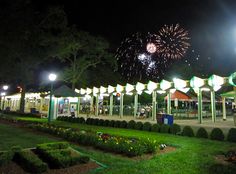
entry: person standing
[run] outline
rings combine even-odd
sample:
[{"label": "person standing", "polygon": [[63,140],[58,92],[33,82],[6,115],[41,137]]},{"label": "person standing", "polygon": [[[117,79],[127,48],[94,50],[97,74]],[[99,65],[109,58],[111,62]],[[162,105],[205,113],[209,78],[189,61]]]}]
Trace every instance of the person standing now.
[{"label": "person standing", "polygon": [[71,106],[71,111],[70,109],[71,117],[75,117],[75,113],[74,106]]}]

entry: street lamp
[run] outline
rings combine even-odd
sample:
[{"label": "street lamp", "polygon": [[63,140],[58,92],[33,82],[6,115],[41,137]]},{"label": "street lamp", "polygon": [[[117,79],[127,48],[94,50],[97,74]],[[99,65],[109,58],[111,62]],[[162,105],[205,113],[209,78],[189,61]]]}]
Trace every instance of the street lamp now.
[{"label": "street lamp", "polygon": [[56,74],[52,73],[51,74],[50,73],[48,77],[51,82],[50,96],[49,107],[48,122],[50,122],[52,117],[52,105],[51,107],[52,103],[52,99],[53,87],[53,82],[56,80],[57,76]]},{"label": "street lamp", "polygon": [[[1,92],[1,97],[3,97],[2,112],[4,110],[5,98],[6,92]],[[5,85],[1,88],[5,91],[10,87],[7,85]]]}]

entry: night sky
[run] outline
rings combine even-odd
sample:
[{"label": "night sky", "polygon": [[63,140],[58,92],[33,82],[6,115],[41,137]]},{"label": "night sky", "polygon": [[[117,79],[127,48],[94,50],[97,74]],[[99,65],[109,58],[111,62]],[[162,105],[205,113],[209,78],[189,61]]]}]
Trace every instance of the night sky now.
[{"label": "night sky", "polygon": [[87,31],[95,35],[101,35],[109,40],[114,50],[119,47],[122,40],[136,32],[156,32],[165,24],[174,24],[178,23],[187,30],[188,30],[191,38],[190,42],[191,46],[184,59],[190,61],[198,56],[200,61],[207,63],[207,68],[211,70],[212,72],[224,75],[236,70],[236,0],[187,0],[139,1],[111,1],[83,2],[75,0],[65,1],[61,0],[59,1],[48,1],[43,5],[41,0],[38,4],[43,6],[56,5],[62,5],[67,13],[70,24],[76,24],[79,29]]}]

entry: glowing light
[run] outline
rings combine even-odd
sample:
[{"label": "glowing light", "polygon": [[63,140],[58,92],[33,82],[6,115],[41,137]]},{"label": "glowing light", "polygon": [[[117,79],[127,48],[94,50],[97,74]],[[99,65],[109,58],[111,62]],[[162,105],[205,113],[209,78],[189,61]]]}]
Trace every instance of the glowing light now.
[{"label": "glowing light", "polygon": [[92,93],[92,89],[88,88],[86,88],[86,94],[88,95]]},{"label": "glowing light", "polygon": [[236,81],[235,83],[236,77],[236,72],[234,73],[232,73],[229,77],[229,83],[234,86],[236,86]]},{"label": "glowing light", "polygon": [[108,93],[110,94],[114,92],[115,90],[115,88],[114,87],[109,85],[108,88]]},{"label": "glowing light", "polygon": [[144,90],[145,89],[145,85],[142,83],[138,82],[135,87],[138,93],[139,92],[140,92]]},{"label": "glowing light", "polygon": [[75,89],[75,90],[76,93],[80,93],[80,90],[79,89]]},{"label": "glowing light", "polygon": [[220,86],[224,84],[224,78],[216,75],[211,75],[213,76],[209,77],[208,82],[209,85],[213,87],[216,86]]},{"label": "glowing light", "polygon": [[129,93],[134,90],[134,85],[132,85],[128,83],[127,84],[125,87],[126,92]]},{"label": "glowing light", "polygon": [[3,88],[5,90],[7,90],[9,88],[8,85],[4,85]]},{"label": "glowing light", "polygon": [[106,93],[107,89],[105,87],[101,86],[100,88],[100,92],[101,94]]},{"label": "glowing light", "polygon": [[2,91],[1,96],[5,96],[6,94],[7,93],[3,92]]},{"label": "glowing light", "polygon": [[202,79],[198,77],[195,76],[191,78],[193,79],[190,80],[190,86],[193,88],[199,88],[203,86],[205,84],[204,79]]},{"label": "glowing light", "polygon": [[150,91],[155,91],[153,90],[157,89],[157,83],[150,81],[149,81],[147,85],[147,89]]},{"label": "glowing light", "polygon": [[116,91],[119,93],[123,92],[124,88],[124,87],[118,84],[116,88]]},{"label": "glowing light", "polygon": [[57,75],[53,73],[51,73],[51,75],[50,73],[48,77],[50,81],[55,81],[57,77]]},{"label": "glowing light", "polygon": [[86,90],[82,88],[80,90],[80,94],[83,95],[86,93]]},{"label": "glowing light", "polygon": [[182,89],[186,87],[187,86],[187,82],[184,80],[178,78],[174,78],[173,80],[175,88],[178,89]]},{"label": "glowing light", "polygon": [[153,43],[148,43],[146,47],[147,51],[150,53],[155,53],[157,49],[155,44]]},{"label": "glowing light", "polygon": [[170,88],[171,88],[171,82],[164,80],[163,79],[160,83],[160,87],[162,90],[166,90]]},{"label": "glowing light", "polygon": [[93,88],[93,96],[96,96],[98,94],[99,90],[98,88],[94,87]]}]

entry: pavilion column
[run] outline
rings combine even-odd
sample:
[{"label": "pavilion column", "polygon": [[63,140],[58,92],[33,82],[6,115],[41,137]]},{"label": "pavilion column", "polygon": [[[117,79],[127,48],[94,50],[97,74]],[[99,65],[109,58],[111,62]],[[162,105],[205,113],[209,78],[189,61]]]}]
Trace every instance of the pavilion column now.
[{"label": "pavilion column", "polygon": [[110,96],[109,109],[109,116],[112,116],[113,114],[113,94],[111,92]]},{"label": "pavilion column", "polygon": [[[43,109],[43,105],[45,98],[41,98],[40,101],[40,106],[39,113],[42,113]],[[18,104],[16,102],[16,110],[19,109],[17,108]],[[17,102],[18,102],[18,101],[17,100]]]},{"label": "pavilion column", "polygon": [[167,94],[167,114],[171,114],[171,94],[170,89]]},{"label": "pavilion column", "polygon": [[119,114],[120,118],[123,118],[123,100],[124,94],[122,93],[120,93],[120,107]]},{"label": "pavilion column", "polygon": [[212,122],[216,122],[216,113],[215,98],[215,92],[212,88],[211,91],[211,108],[212,118]]},{"label": "pavilion column", "polygon": [[95,116],[98,116],[99,108],[99,98],[97,94],[96,96],[96,107],[94,108],[96,108],[95,112]]},{"label": "pavilion column", "polygon": [[56,119],[58,115],[58,98],[56,98],[54,97],[53,101],[53,105],[52,103],[53,107],[52,111],[53,115],[52,113],[52,119]]},{"label": "pavilion column", "polygon": [[197,95],[198,93],[198,120],[201,125],[202,121],[202,91],[199,87],[198,91]]},{"label": "pavilion column", "polygon": [[77,118],[79,116],[80,110],[80,97],[78,97],[78,101],[77,105],[78,103],[77,114]]},{"label": "pavilion column", "polygon": [[153,91],[152,94],[152,120],[156,121],[154,120],[156,120],[157,108],[157,100],[156,102],[157,95],[156,91]]},{"label": "pavilion column", "polygon": [[135,93],[134,100],[134,118],[137,118],[138,104],[138,93]]},{"label": "pavilion column", "polygon": [[94,98],[95,97],[91,96],[90,103],[90,111],[91,115],[93,111],[93,106]]},{"label": "pavilion column", "polygon": [[225,97],[222,97],[222,101],[223,115],[223,119],[225,122],[226,118],[226,110]]}]

